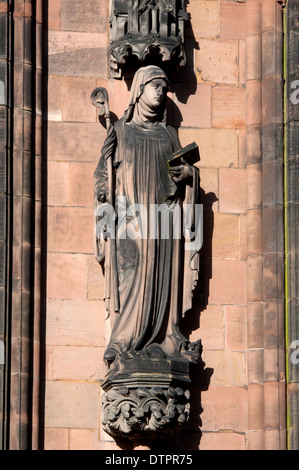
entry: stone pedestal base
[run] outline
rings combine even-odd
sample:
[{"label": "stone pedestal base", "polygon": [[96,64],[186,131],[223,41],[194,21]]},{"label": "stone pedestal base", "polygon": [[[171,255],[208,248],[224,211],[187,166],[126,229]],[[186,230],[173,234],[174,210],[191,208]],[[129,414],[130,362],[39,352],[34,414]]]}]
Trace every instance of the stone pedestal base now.
[{"label": "stone pedestal base", "polygon": [[156,439],[163,435],[169,436],[175,434],[188,419],[190,406],[189,400],[190,394],[188,388],[190,383],[189,374],[189,362],[180,359],[176,360],[164,358],[147,357],[139,356],[129,359],[120,358],[113,366],[102,385],[104,393],[102,400],[102,421],[103,429],[114,438],[145,439]]}]

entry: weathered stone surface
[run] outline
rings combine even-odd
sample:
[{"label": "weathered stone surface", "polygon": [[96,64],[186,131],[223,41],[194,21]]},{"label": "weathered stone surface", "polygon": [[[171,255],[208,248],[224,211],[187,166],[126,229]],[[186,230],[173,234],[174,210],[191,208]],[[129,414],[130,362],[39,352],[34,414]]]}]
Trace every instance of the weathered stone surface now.
[{"label": "weathered stone surface", "polygon": [[197,72],[198,77],[205,81],[223,84],[238,84],[238,52],[239,50],[237,41],[223,41],[208,39],[204,39],[200,41],[200,49],[195,52],[195,56]]},{"label": "weathered stone surface", "polygon": [[98,427],[99,413],[98,403],[99,401],[99,385],[95,383],[52,381],[48,380],[46,390],[46,399],[48,406],[46,410],[45,423],[45,427],[58,428],[89,428],[94,429]]}]

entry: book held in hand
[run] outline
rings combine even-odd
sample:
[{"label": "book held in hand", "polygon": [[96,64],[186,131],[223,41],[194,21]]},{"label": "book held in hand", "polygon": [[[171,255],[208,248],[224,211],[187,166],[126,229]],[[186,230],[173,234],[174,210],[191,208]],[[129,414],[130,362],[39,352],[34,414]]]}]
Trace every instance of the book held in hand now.
[{"label": "book held in hand", "polygon": [[169,158],[167,162],[169,168],[176,166],[183,165],[183,163],[182,159],[186,161],[189,165],[193,165],[197,162],[200,161],[200,157],[198,145],[194,142],[190,144],[181,149],[180,149],[169,156]]}]

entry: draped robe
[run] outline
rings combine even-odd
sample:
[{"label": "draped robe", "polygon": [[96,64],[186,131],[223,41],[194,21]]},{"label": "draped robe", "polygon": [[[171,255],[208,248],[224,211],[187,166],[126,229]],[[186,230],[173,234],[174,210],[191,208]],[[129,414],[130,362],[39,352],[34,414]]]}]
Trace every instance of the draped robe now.
[{"label": "draped robe", "polygon": [[[199,263],[198,250],[185,250],[185,242],[183,234],[178,240],[173,235],[173,220],[175,208],[188,204],[193,208],[198,203],[199,179],[197,168],[192,167],[193,180],[191,184],[176,184],[169,175],[167,161],[172,153],[181,147],[175,129],[160,122],[148,127],[137,124],[124,118],[116,122],[112,131],[108,136],[104,148],[112,149],[113,166],[115,170],[114,189],[115,210],[118,217],[116,224],[116,253],[118,280],[118,286],[110,285],[109,291],[118,288],[120,309],[115,318],[106,356],[111,357],[127,354],[146,353],[152,345],[158,345],[166,355],[179,355],[186,339],[179,330],[180,320],[192,305],[192,295],[198,277]],[[157,219],[155,238],[150,233],[153,220],[150,216],[153,205],[160,206],[164,204],[168,220],[169,237],[162,238],[161,218]],[[103,151],[96,172],[96,192],[107,194],[107,159]],[[135,205],[140,205],[144,208],[145,219],[135,217],[137,213],[128,211]],[[134,232],[137,219],[143,236],[135,238]],[[101,243],[99,248],[101,262],[105,264],[105,254]]]}]

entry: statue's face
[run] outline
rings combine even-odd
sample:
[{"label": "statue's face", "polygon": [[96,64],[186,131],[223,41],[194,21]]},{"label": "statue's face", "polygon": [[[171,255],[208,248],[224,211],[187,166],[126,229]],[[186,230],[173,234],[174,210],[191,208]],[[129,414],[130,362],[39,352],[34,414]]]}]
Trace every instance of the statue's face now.
[{"label": "statue's face", "polygon": [[158,78],[146,84],[140,99],[140,101],[145,103],[146,105],[151,107],[158,108],[161,104],[166,94],[168,89],[166,81],[162,79]]}]

